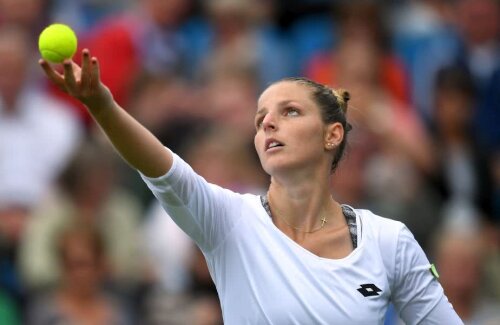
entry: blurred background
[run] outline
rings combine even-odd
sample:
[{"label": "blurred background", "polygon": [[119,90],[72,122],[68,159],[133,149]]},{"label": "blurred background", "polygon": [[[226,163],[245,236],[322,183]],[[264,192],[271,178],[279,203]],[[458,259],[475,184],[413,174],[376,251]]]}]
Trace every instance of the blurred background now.
[{"label": "blurred background", "polygon": [[[219,302],[202,254],[163,212],[137,174],[119,159],[82,106],[49,85],[38,66],[37,36],[51,22],[69,23],[78,33],[80,50],[86,47],[100,60],[103,82],[111,88],[116,100],[207,180],[238,192],[265,193],[270,179],[262,171],[253,146],[253,118],[259,93],[270,83],[286,76],[305,76],[319,82],[351,91],[349,119],[353,126],[346,155],[331,181],[336,200],[406,223],[440,273],[440,281],[450,301],[467,324],[500,324],[500,2],[496,0],[273,0],[0,0],[0,324],[222,324]],[[392,308],[388,310],[385,324],[401,324]]]}]

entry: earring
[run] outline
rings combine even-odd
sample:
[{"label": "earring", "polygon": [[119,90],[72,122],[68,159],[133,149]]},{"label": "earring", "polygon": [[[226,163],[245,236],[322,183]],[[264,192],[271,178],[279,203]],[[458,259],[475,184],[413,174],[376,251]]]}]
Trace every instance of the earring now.
[{"label": "earring", "polygon": [[331,149],[334,147],[334,144],[330,142],[328,142],[327,145],[328,148]]}]

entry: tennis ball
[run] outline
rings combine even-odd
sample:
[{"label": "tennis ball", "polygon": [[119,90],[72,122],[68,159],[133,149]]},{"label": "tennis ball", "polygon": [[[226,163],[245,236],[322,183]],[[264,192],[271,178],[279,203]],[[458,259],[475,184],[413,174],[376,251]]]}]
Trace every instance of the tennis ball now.
[{"label": "tennis ball", "polygon": [[60,63],[63,61],[72,57],[76,51],[77,47],[77,38],[73,30],[69,26],[62,24],[52,24],[45,28],[41,33],[39,37],[39,43],[38,41],[39,48],[42,58],[50,62],[56,63]]}]

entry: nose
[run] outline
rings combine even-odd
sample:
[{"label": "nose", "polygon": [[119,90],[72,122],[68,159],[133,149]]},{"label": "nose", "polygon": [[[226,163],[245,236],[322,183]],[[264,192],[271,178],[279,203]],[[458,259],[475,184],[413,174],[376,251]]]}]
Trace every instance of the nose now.
[{"label": "nose", "polygon": [[267,113],[262,121],[262,126],[264,130],[265,131],[272,130],[276,130],[276,123],[275,119],[271,113]]}]

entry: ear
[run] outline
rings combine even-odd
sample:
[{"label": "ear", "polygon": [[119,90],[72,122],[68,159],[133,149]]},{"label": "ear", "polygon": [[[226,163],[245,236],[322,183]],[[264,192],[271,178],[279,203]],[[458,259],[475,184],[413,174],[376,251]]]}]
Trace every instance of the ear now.
[{"label": "ear", "polygon": [[339,145],[342,141],[344,136],[344,129],[341,123],[340,122],[336,122],[334,123],[328,124],[325,129],[324,142],[324,146],[326,150],[332,150],[339,146]]}]

